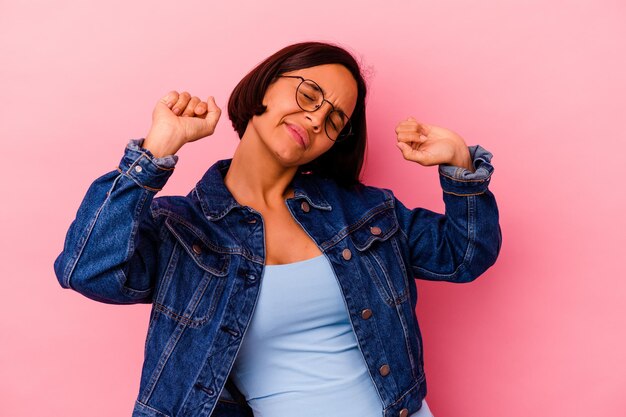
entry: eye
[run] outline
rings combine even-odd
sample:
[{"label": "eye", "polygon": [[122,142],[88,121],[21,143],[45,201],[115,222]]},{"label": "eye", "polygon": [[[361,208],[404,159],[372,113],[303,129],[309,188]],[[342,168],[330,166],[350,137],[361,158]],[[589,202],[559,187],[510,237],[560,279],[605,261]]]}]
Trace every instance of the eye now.
[{"label": "eye", "polygon": [[311,102],[315,99],[314,98],[305,92],[301,92],[300,94],[303,98],[303,99],[308,101]]},{"label": "eye", "polygon": [[328,119],[330,126],[333,130],[338,132],[342,130],[345,125],[343,116],[337,111],[332,111]]},{"label": "eye", "polygon": [[313,83],[308,81],[304,81],[306,82],[301,83],[298,89],[298,92],[301,98],[309,102],[316,102],[320,100],[321,96],[321,92],[317,86]]}]

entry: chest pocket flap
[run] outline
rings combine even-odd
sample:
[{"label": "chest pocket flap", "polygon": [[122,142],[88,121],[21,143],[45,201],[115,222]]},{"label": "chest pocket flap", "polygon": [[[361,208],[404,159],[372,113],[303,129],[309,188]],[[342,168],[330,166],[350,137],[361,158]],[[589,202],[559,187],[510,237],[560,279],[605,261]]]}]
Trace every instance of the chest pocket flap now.
[{"label": "chest pocket flap", "polygon": [[198,266],[204,270],[216,276],[226,276],[228,273],[231,256],[227,251],[212,243],[202,233],[192,226],[169,217],[165,220],[165,224],[185,250]]},{"label": "chest pocket flap", "polygon": [[366,215],[353,226],[350,236],[356,248],[360,251],[366,250],[377,241],[384,241],[396,232],[399,227],[393,207],[389,207],[374,213]]}]

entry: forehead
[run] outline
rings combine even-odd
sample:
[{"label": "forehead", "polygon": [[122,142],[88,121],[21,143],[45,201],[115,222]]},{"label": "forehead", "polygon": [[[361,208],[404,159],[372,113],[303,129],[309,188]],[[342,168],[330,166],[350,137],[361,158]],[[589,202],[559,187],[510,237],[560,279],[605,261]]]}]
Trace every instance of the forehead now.
[{"label": "forehead", "polygon": [[284,75],[297,75],[315,81],[323,89],[325,98],[333,103],[334,106],[343,110],[347,115],[351,115],[355,107],[358,94],[358,90],[356,81],[348,69],[342,65],[338,64],[325,64],[301,69],[284,73]]}]

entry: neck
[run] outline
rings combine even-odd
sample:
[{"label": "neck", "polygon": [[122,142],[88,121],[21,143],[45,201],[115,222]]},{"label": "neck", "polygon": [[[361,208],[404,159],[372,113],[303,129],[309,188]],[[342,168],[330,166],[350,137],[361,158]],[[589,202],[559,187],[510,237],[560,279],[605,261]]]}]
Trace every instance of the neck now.
[{"label": "neck", "polygon": [[270,153],[269,149],[263,145],[260,140],[244,135],[234,153],[231,164],[225,176],[224,181],[226,186],[239,204],[249,206],[259,210],[276,207],[284,207],[284,200],[293,196],[293,191],[290,185],[299,167],[286,167],[279,163],[276,157]]}]

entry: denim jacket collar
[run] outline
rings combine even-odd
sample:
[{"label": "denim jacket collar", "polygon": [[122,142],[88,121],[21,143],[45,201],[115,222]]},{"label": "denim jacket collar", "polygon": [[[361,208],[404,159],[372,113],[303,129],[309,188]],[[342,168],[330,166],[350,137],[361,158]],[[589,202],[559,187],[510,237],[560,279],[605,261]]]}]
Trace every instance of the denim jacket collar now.
[{"label": "denim jacket collar", "polygon": [[[218,220],[227,215],[232,209],[237,208],[242,209],[245,207],[238,203],[225,185],[224,178],[232,161],[232,158],[217,161],[209,168],[197,184],[196,188],[202,210],[209,220]],[[313,175],[296,173],[292,182],[294,190],[294,199],[304,198],[312,206],[321,210],[332,210],[332,208],[324,196]]]}]

